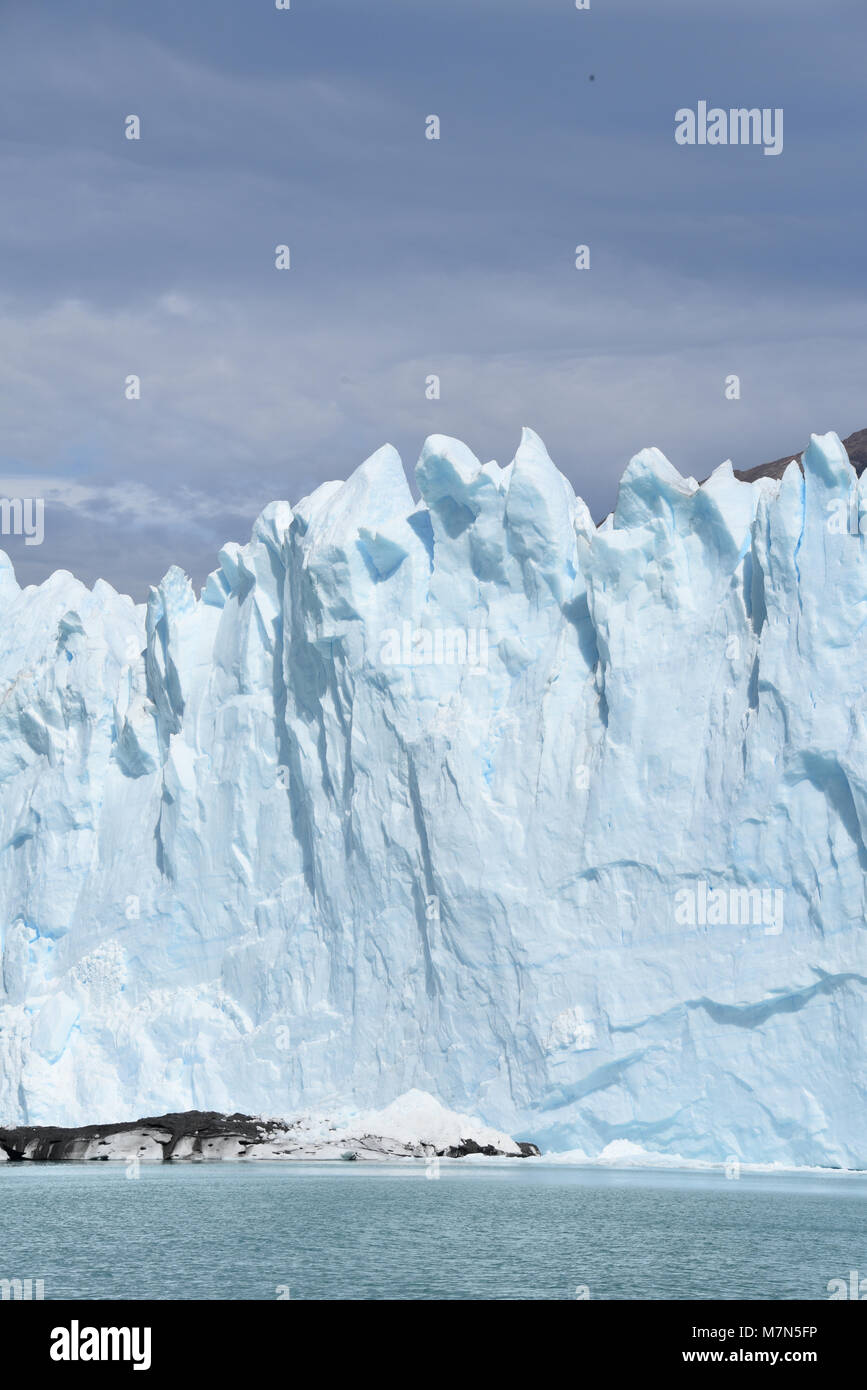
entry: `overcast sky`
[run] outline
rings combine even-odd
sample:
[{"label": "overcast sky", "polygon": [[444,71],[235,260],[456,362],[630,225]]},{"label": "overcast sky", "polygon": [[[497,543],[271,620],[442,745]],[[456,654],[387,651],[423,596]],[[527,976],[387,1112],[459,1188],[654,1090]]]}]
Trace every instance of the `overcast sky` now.
[{"label": "overcast sky", "polygon": [[[0,9],[0,495],[46,498],[44,544],[1,537],[22,582],[37,582],[59,566],[143,597],[173,562],[201,582],[225,539],[247,540],[257,512],[275,497],[296,501],[326,478],[343,478],[380,444],[394,443],[411,473],[427,433],[457,434],[482,458],[508,463],[528,423],[599,519],[612,507],[621,470],[639,448],[656,444],[683,473],[702,477],[726,457],[743,468],[803,447],[810,432],[867,427],[864,285],[864,64],[867,6],[858,0],[593,0],[587,12],[565,0],[293,0],[289,12],[262,0],[3,0]],[[680,147],[674,139],[676,109],[708,105],[784,108],[784,152],[775,158],[754,147]],[[741,400],[725,400],[727,374],[740,375]],[[291,270],[275,269],[274,248],[290,245]],[[141,377],[141,400],[124,399],[127,375]],[[590,245],[590,269],[575,270],[576,244]],[[127,115],[141,117],[141,140],[124,138]],[[425,117],[440,116],[441,140],[425,139]],[[440,376],[441,399],[426,400],[425,379]]]}]

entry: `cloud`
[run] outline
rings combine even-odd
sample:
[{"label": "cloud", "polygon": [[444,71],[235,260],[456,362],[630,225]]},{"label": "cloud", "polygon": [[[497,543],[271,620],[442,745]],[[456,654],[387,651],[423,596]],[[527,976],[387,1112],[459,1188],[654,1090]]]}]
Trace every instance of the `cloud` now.
[{"label": "cloud", "polygon": [[[645,267],[621,265],[617,288],[582,289],[582,272],[573,272],[558,296],[541,290],[533,278],[472,274],[358,289],[351,317],[336,303],[289,315],[278,294],[252,305],[247,298],[203,302],[182,290],[166,290],[153,301],[111,309],[71,300],[41,311],[7,306],[0,314],[0,417],[4,422],[0,485],[9,495],[46,496],[46,544],[20,557],[32,575],[83,565],[82,577],[127,586],[131,551],[105,537],[159,537],[155,552],[135,560],[136,597],[173,562],[188,566],[200,583],[225,538],[246,539],[258,510],[278,496],[293,502],[327,478],[344,477],[386,439],[398,446],[411,470],[425,434],[441,431],[462,436],[479,455],[509,462],[524,423],[540,431],[556,461],[600,517],[612,504],[619,475],[632,452],[652,442],[684,472],[702,476],[729,454],[741,468],[803,445],[811,429],[848,431],[866,423],[852,414],[867,364],[859,308],[850,297],[814,294],[795,303],[777,289],[733,295],[685,277],[650,277]],[[424,331],[402,311],[408,296],[438,305],[434,332]],[[741,377],[741,401],[725,401],[723,386],[730,371]],[[133,371],[141,378],[141,400],[126,400],[123,381]],[[424,382],[431,373],[441,377],[441,400],[427,401]],[[583,301],[576,333],[576,298]],[[545,343],[534,329],[545,323]]]},{"label": "cloud", "polygon": [[[598,517],[611,507],[622,467],[635,449],[654,442],[685,472],[704,473],[729,453],[744,467],[801,445],[810,429],[861,427],[865,351],[860,342],[862,197],[851,173],[860,158],[858,13],[847,4],[733,3],[697,16],[694,4],[596,0],[584,15],[562,0],[360,6],[331,0],[285,13],[231,4],[128,6],[72,0],[49,18],[31,6],[7,4],[0,22],[7,77],[0,95],[0,175],[4,190],[0,258],[15,270],[0,306],[0,467],[23,496],[42,486],[48,506],[43,547],[8,546],[27,580],[63,565],[91,581],[101,574],[139,597],[175,561],[201,581],[225,538],[245,539],[257,511],[276,496],[295,500],[327,477],[344,477],[386,439],[398,446],[410,469],[427,432],[457,433],[481,455],[509,460],[523,423],[535,427]],[[786,106],[786,151],[774,161],[751,149],[682,149],[673,142],[674,110],[699,98],[728,99]],[[730,371],[742,376],[741,401],[725,402],[721,383]],[[424,140],[424,115],[442,115],[443,140]],[[143,140],[124,140],[123,117],[141,115]],[[274,269],[274,246],[291,244],[292,270]],[[591,270],[572,268],[577,243],[591,244]],[[124,399],[127,375],[141,376],[141,401]],[[441,400],[425,400],[428,375],[441,376]],[[828,24],[828,13],[850,16],[849,29]]]}]

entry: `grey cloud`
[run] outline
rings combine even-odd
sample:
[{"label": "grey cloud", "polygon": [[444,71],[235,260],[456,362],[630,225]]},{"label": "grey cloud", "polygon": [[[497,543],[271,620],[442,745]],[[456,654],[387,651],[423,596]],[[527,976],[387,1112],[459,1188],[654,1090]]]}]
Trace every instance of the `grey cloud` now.
[{"label": "grey cloud", "polygon": [[[710,7],[597,0],[581,15],[564,0],[421,5],[297,4],[287,16],[223,2],[134,6],[74,0],[50,14],[12,0],[0,18],[0,176],[4,189],[0,258],[9,269],[0,303],[0,466],[12,488],[44,480],[49,506],[43,547],[9,551],[30,580],[59,565],[142,594],[175,561],[201,581],[225,538],[245,539],[260,507],[280,495],[294,501],[327,477],[342,477],[387,439],[411,468],[426,433],[460,434],[481,456],[511,457],[521,424],[533,425],[598,517],[611,506],[620,472],[633,451],[654,442],[685,472],[706,472],[728,454],[744,467],[803,444],[808,430],[863,426],[862,272],[859,114],[861,9],[784,0]],[[786,149],[780,160],[753,158],[759,151],[678,149],[672,137],[678,105],[728,99],[786,106]],[[421,122],[429,110],[443,115],[444,140],[425,142]],[[742,400],[725,402],[721,382],[728,371],[742,376]],[[142,115],[143,141],[123,140],[123,115]],[[274,270],[274,244],[291,243],[293,270]],[[576,243],[591,244],[592,270],[572,269]],[[127,374],[142,376],[142,401],[122,397]],[[442,400],[424,400],[427,374],[442,376]]]}]

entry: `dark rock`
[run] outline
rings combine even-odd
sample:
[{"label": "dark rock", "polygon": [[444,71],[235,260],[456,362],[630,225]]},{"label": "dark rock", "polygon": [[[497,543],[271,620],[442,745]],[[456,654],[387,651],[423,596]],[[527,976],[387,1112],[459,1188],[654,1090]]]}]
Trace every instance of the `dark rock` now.
[{"label": "dark rock", "polygon": [[462,1139],[460,1145],[450,1147],[440,1152],[440,1156],[451,1158],[459,1158],[475,1154],[479,1154],[490,1157],[505,1156],[518,1158],[541,1156],[540,1151],[536,1145],[529,1142],[516,1141],[521,1153],[504,1155],[502,1151],[491,1145],[481,1146],[475,1141],[468,1139]]},{"label": "dark rock", "polygon": [[[437,1152],[431,1143],[412,1144],[377,1135],[343,1136],[356,1147],[341,1151],[329,1140],[330,1146],[306,1139],[302,1121],[263,1120],[239,1113],[226,1115],[215,1112],[177,1112],[115,1124],[100,1124],[71,1128],[34,1126],[0,1129],[0,1149],[9,1160],[21,1162],[129,1161],[139,1159],[144,1162],[213,1160],[255,1157],[315,1157],[318,1148],[326,1157],[346,1160],[427,1157]],[[474,1154],[493,1157],[503,1153],[492,1145],[482,1146],[472,1139],[462,1139],[460,1144],[438,1151],[441,1157],[459,1158]],[[521,1143],[519,1157],[536,1156],[539,1152],[534,1144]]]},{"label": "dark rock", "polygon": [[67,1128],[48,1126],[26,1126],[0,1130],[0,1146],[12,1162],[25,1160],[52,1162],[66,1161],[78,1157],[92,1144],[107,1141],[109,1137],[139,1131],[159,1139],[165,1159],[170,1159],[179,1139],[192,1137],[198,1150],[203,1140],[236,1137],[242,1143],[259,1142],[286,1132],[287,1126],[277,1121],[264,1121],[238,1113],[227,1116],[214,1112],[174,1112],[158,1117],[147,1117],[134,1121]]},{"label": "dark rock", "polygon": [[491,1145],[481,1146],[475,1141],[462,1139],[459,1146],[451,1146],[444,1150],[441,1155],[450,1158],[459,1158],[474,1154],[479,1154],[492,1157],[500,1155],[501,1151]]},{"label": "dark rock", "polygon": [[[736,477],[741,481],[752,482],[760,477],[767,476],[777,479],[781,478],[789,464],[794,460],[800,465],[800,456],[804,449],[787,455],[768,463],[758,465],[748,470],[733,470]],[[854,469],[859,477],[867,465],[867,428],[855,432],[842,441]]]}]

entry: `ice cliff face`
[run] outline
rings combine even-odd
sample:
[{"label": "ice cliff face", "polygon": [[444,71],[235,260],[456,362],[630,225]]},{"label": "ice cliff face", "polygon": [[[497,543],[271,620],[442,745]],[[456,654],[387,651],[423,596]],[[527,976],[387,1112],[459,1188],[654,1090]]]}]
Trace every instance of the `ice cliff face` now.
[{"label": "ice cliff face", "polygon": [[257,519],[249,545],[227,544],[199,599],[180,570],[171,569],[143,610],[101,582],[90,592],[65,572],[21,591],[7,562],[0,574],[0,1123],[77,1124],[194,1108],[286,1115],[339,1103],[382,1107],[413,1086],[542,1146],[597,1152],[615,1139],[694,1157],[866,1166],[867,550],[857,522],[867,496],[835,434],[818,437],[781,478],[739,483],[726,463],[701,487],[651,448],[628,464],[614,515],[599,529],[531,431],[504,470],[441,435],[427,440],[418,465],[419,506],[390,447],[296,506],[275,502]]}]

